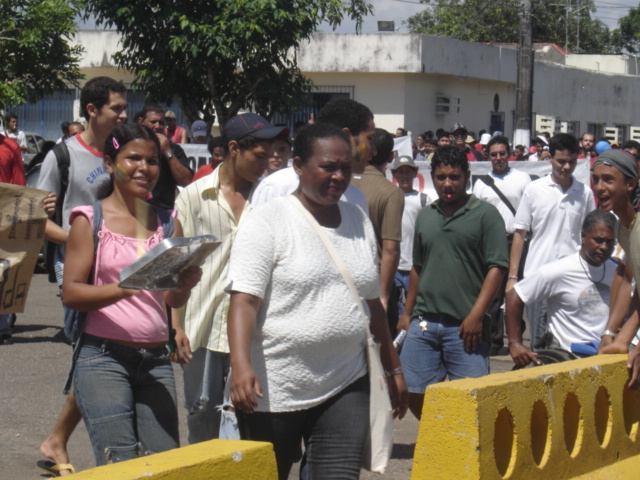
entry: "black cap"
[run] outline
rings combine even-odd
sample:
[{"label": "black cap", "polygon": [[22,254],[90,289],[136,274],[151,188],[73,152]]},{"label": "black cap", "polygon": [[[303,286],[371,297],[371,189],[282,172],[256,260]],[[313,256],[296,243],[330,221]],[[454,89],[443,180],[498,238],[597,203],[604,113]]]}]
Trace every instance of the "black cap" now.
[{"label": "black cap", "polygon": [[225,134],[229,142],[233,140],[237,141],[248,136],[251,136],[259,139],[268,140],[280,137],[287,137],[289,134],[289,129],[286,127],[274,127],[264,118],[254,113],[246,113],[237,115],[228,120],[225,126]]}]

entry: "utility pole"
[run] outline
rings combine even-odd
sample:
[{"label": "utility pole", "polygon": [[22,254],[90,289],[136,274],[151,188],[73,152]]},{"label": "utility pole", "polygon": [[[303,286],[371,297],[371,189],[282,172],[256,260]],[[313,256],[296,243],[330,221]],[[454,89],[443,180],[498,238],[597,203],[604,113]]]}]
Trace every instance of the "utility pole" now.
[{"label": "utility pole", "polygon": [[532,0],[521,0],[521,11],[519,39],[517,54],[518,58],[517,65],[516,108],[516,127],[514,137],[514,145],[522,144],[529,148],[531,136],[533,82],[534,54],[532,44]]}]

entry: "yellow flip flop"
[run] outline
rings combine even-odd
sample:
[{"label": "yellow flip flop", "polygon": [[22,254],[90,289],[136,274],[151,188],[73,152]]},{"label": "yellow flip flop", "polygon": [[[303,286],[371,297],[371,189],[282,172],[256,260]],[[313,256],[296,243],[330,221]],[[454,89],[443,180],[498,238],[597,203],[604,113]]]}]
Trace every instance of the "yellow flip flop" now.
[{"label": "yellow flip flop", "polygon": [[45,471],[54,477],[60,477],[60,470],[69,470],[72,474],[76,472],[72,464],[55,464],[54,462],[47,460],[41,460],[37,462],[37,466],[41,469]]}]

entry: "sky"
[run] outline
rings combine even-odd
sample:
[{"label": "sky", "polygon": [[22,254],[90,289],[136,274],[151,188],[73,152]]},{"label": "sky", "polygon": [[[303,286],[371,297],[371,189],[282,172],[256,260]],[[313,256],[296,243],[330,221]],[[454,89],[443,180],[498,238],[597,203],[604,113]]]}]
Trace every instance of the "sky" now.
[{"label": "sky", "polygon": [[[416,0],[368,0],[374,7],[374,14],[366,17],[362,31],[364,33],[377,33],[377,20],[394,20],[396,29],[399,33],[408,33],[407,25],[402,24],[406,19],[415,14],[428,7],[428,6]],[[595,0],[594,3],[598,11],[592,15],[600,20],[611,29],[617,28],[617,21],[628,13],[629,8],[634,8],[639,6],[640,0]],[[346,21],[335,31],[339,33],[355,33],[355,23],[350,21]],[[322,30],[326,32],[331,32],[331,27],[327,27]],[[579,4],[579,0],[573,0],[575,4]]]}]

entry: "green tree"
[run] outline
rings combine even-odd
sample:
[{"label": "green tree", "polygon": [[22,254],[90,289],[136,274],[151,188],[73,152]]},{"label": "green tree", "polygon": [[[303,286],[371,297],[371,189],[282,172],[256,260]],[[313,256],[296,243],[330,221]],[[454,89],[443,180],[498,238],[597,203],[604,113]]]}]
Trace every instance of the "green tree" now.
[{"label": "green tree", "polygon": [[97,22],[117,29],[122,36],[123,48],[116,56],[117,65],[135,73],[137,86],[147,91],[153,100],[169,102],[176,96],[189,119],[194,120],[201,111],[205,120],[211,122],[216,114],[221,126],[241,109],[250,108],[269,119],[277,111],[286,111],[302,101],[313,85],[299,70],[294,50],[300,43],[308,39],[323,21],[337,27],[345,15],[351,17],[360,27],[363,16],[371,12],[371,6],[363,0],[251,0],[88,0],[88,11],[95,15]]},{"label": "green tree", "polygon": [[632,54],[640,53],[640,4],[639,7],[630,9],[628,14],[619,20],[619,28],[614,30],[613,33],[614,42],[620,51],[625,51]]},{"label": "green tree", "polygon": [[[427,9],[409,18],[407,23],[411,32],[458,38],[466,41],[486,43],[518,43],[520,0],[497,0],[493,1],[475,0],[420,0],[429,5]],[[577,5],[570,0],[534,1],[533,22],[533,42],[538,43],[555,43],[564,47],[568,37],[568,49],[576,53],[611,53],[615,50],[609,30],[601,21],[592,19],[590,14],[596,11],[592,0],[583,0]]]},{"label": "green tree", "polygon": [[75,19],[83,5],[81,0],[0,0],[0,57],[3,67],[0,71],[0,109],[9,104],[14,105],[36,100],[43,95],[51,92],[56,89],[67,89],[69,84],[77,85],[78,80],[82,78],[78,64],[82,50],[80,46],[72,47],[69,43],[76,31]]}]

